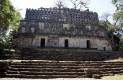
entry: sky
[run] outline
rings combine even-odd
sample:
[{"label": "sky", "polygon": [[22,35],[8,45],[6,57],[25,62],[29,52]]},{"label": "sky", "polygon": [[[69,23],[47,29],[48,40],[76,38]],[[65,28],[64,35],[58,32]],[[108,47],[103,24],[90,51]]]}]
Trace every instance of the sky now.
[{"label": "sky", "polygon": [[[55,0],[10,0],[14,6],[15,8],[19,10],[23,18],[25,17],[26,8],[32,8],[37,9],[41,7],[47,7],[47,8],[49,7],[53,7],[55,2]],[[89,4],[88,5],[90,11],[93,11],[98,13],[99,17],[100,17],[105,13],[113,14],[115,11],[115,7],[116,6],[112,5],[111,0],[90,0]],[[69,6],[72,6],[68,4],[66,4]],[[67,1],[69,0],[64,0]]]}]

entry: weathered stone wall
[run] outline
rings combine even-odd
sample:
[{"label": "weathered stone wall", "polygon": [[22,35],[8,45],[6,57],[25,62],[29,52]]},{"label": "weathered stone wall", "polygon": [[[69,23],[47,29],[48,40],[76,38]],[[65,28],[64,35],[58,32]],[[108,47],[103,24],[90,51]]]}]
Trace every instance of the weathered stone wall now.
[{"label": "weathered stone wall", "polygon": [[87,48],[87,40],[90,40],[90,44],[91,48],[97,48],[99,50],[104,50],[104,48],[105,46],[107,50],[111,50],[111,46],[109,42],[108,41],[104,39],[95,38],[83,37],[82,38],[78,37],[80,38],[76,37],[75,38],[69,37],[62,37],[61,39],[60,37],[59,45],[62,47],[64,47],[64,40],[67,39],[68,39],[69,43],[69,47],[74,47]]},{"label": "weathered stone wall", "polygon": [[34,20],[50,22],[60,22],[67,23],[65,22],[74,23],[85,24],[83,25],[88,24],[94,24],[92,25],[98,24],[99,20],[98,19],[98,14],[96,12],[86,11],[81,11],[76,9],[62,8],[61,9],[57,8],[41,8],[37,9],[28,9],[26,10],[26,14],[25,19],[28,20]]},{"label": "weathered stone wall", "polygon": [[112,50],[111,46],[110,41],[109,41],[106,39],[99,38],[93,37],[68,37],[60,36],[62,37],[54,36],[36,36],[33,38],[20,38],[16,41],[18,41],[17,45],[18,43],[18,46],[25,47],[41,47],[41,39],[45,39],[45,47],[65,47],[65,41],[67,38],[68,42],[68,47],[73,48],[87,48],[87,40],[91,41],[90,42],[90,48],[97,48],[99,50],[104,50],[104,46],[105,48],[105,50]]},{"label": "weathered stone wall", "polygon": [[103,37],[107,37],[107,31],[100,26],[98,25],[84,25],[71,23],[67,23],[63,24],[64,23],[51,22],[53,23],[45,22],[29,21],[30,22],[26,21],[21,21],[19,32],[20,33],[24,33],[37,34],[41,34],[39,35],[45,34],[50,35],[52,34],[68,36],[88,36]]}]

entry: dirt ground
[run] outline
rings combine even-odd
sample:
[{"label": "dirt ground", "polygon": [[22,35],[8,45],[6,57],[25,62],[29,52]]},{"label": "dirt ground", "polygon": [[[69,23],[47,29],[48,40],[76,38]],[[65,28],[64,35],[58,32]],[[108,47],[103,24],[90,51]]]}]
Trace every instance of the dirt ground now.
[{"label": "dirt ground", "polygon": [[0,78],[0,80],[100,80],[102,79],[98,79],[86,78],[62,78],[50,79],[26,79],[20,78],[22,79],[18,78]]}]

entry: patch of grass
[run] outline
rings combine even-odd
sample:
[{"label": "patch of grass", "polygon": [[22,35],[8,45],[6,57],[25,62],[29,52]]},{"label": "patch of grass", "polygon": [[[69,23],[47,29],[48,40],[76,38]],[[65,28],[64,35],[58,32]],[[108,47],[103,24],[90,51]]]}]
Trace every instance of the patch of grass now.
[{"label": "patch of grass", "polygon": [[108,76],[102,77],[102,80],[123,80],[123,75],[117,75],[113,76]]},{"label": "patch of grass", "polygon": [[120,58],[109,60],[106,61],[113,62],[120,62],[118,61],[123,62],[123,58],[119,57]]}]

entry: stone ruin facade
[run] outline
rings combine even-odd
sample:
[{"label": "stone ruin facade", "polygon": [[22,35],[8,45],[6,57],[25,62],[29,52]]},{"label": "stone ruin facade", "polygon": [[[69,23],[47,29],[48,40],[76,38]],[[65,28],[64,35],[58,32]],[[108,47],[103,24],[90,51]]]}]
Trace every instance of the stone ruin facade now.
[{"label": "stone ruin facade", "polygon": [[37,9],[27,9],[26,12],[25,19],[20,21],[20,25],[19,30],[16,37],[13,42],[16,44],[16,47],[27,48],[29,47],[34,48],[45,48],[43,47],[50,48],[86,48],[90,49],[93,48],[97,50],[112,50],[111,44],[111,40],[108,38],[107,31],[98,24],[99,23],[98,14],[94,12],[90,12],[89,10],[84,11],[76,10],[78,9],[60,8],[41,8]]}]

